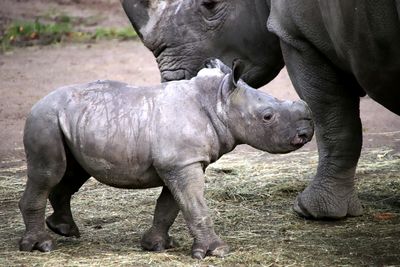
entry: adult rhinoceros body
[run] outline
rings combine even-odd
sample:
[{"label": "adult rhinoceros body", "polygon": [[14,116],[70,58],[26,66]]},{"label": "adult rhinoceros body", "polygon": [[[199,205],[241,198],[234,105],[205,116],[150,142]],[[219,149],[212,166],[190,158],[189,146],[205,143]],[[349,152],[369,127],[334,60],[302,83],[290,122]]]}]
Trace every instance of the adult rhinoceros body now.
[{"label": "adult rhinoceros body", "polygon": [[303,216],[318,218],[339,218],[348,215],[361,215],[362,209],[354,188],[354,176],[362,145],[362,129],[359,114],[359,97],[366,94],[396,114],[400,114],[400,0],[387,1],[345,0],[216,0],[167,1],[123,0],[123,6],[135,29],[139,32],[143,42],[155,54],[163,80],[190,78],[206,57],[218,57],[228,62],[234,58],[242,58],[249,67],[243,77],[250,85],[257,86],[266,83],[275,77],[285,63],[294,86],[300,97],[308,103],[313,113],[319,153],[319,163],[315,177],[307,188],[295,199],[294,210]]},{"label": "adult rhinoceros body", "polygon": [[188,81],[171,82],[153,87],[134,87],[121,82],[105,81],[63,87],[51,93],[36,104],[27,118],[24,133],[24,146],[27,157],[28,177],[26,188],[20,202],[20,207],[26,227],[26,231],[20,242],[20,249],[26,251],[34,250],[49,251],[54,249],[54,244],[44,227],[44,214],[48,197],[55,212],[45,220],[50,229],[59,234],[67,236],[79,236],[79,231],[73,219],[70,207],[71,196],[92,176],[103,183],[120,188],[145,188],[164,186],[155,210],[153,225],[142,238],[142,247],[149,250],[161,250],[172,246],[168,231],[181,209],[194,240],[192,255],[196,258],[203,258],[207,254],[223,256],[228,248],[214,231],[203,194],[204,188],[204,171],[206,167],[240,143],[246,143],[260,149],[275,153],[286,153],[294,150],[311,140],[313,129],[310,111],[303,101],[280,101],[262,92],[253,89],[239,79],[241,64],[235,65],[233,72],[219,61],[211,61],[208,69],[200,70],[199,75]]}]

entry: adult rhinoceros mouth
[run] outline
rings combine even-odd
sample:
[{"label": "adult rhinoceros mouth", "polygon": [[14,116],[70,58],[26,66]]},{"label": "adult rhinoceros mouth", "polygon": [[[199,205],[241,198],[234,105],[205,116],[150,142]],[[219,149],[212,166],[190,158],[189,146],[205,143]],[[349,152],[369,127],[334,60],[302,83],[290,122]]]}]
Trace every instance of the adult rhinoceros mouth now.
[{"label": "adult rhinoceros mouth", "polygon": [[169,70],[161,71],[161,78],[162,82],[164,82],[178,80],[190,79],[190,78],[194,77],[188,70],[182,69],[179,69],[175,70]]},{"label": "adult rhinoceros mouth", "polygon": [[[178,80],[189,79],[193,78],[196,74],[198,70],[192,67],[195,66],[202,66],[202,60],[200,57],[196,57],[191,54],[191,51],[187,52],[188,48],[180,46],[181,47],[174,47],[174,48],[163,46],[162,49],[157,50],[154,54],[156,56],[156,60],[159,67],[162,82]],[[179,56],[179,53],[176,52],[178,49],[180,53],[184,53],[186,56]]]},{"label": "adult rhinoceros mouth", "polygon": [[185,79],[186,75],[185,74],[185,70],[181,69],[179,70],[175,70],[171,71],[171,70],[166,71],[162,71],[161,74],[161,78],[163,82],[177,80],[181,80]]}]

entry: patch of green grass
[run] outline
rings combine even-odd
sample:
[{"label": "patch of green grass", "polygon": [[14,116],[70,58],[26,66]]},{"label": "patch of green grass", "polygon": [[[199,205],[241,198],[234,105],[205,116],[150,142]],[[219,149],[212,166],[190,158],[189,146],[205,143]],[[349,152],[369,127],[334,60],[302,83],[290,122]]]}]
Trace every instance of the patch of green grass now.
[{"label": "patch of green grass", "polygon": [[36,45],[46,45],[63,42],[87,42],[108,39],[128,40],[136,38],[138,36],[131,26],[118,29],[110,28],[96,28],[95,30],[86,32],[75,29],[76,24],[74,19],[66,15],[56,17],[55,22],[42,22],[38,19],[34,21],[16,21],[10,24],[0,36],[1,49],[3,52],[13,47],[29,46]]},{"label": "patch of green grass", "polygon": [[43,24],[37,20],[33,22],[25,21],[20,21],[14,22],[6,28],[5,32],[0,38],[1,45],[4,51],[12,46],[26,46],[38,44],[44,45],[59,42],[63,39],[62,38],[67,36],[73,31],[69,22],[64,22],[48,24]]},{"label": "patch of green grass", "polygon": [[134,31],[132,27],[126,27],[121,29],[105,28],[97,28],[95,32],[91,34],[92,38],[97,40],[102,39],[114,39],[114,38],[122,40],[126,40],[136,38],[137,36],[136,32]]}]

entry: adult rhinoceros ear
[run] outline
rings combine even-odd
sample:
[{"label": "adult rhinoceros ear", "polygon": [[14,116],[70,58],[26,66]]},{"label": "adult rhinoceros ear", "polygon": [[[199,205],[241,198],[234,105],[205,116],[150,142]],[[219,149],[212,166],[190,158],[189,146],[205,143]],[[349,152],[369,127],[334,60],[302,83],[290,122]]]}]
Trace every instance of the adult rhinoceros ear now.
[{"label": "adult rhinoceros ear", "polygon": [[245,68],[245,65],[243,61],[239,59],[234,59],[232,65],[232,82],[235,87],[237,87],[237,83],[242,76],[244,72]]}]

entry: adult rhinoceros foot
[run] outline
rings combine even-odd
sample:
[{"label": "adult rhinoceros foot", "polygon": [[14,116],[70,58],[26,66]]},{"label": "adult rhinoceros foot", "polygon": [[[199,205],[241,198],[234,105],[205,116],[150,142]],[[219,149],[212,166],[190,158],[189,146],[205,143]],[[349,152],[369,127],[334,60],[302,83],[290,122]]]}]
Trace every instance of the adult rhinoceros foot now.
[{"label": "adult rhinoceros foot", "polygon": [[294,204],[293,209],[299,216],[310,219],[340,219],[349,216],[360,216],[363,212],[362,206],[357,196],[354,188],[339,188],[335,190],[329,189],[311,184],[301,193],[297,197]]},{"label": "adult rhinoceros foot", "polygon": [[49,234],[45,232],[38,232],[36,233],[28,233],[23,236],[19,243],[19,249],[22,251],[31,251],[38,250],[42,252],[49,252],[56,249],[56,246],[53,240]]}]

